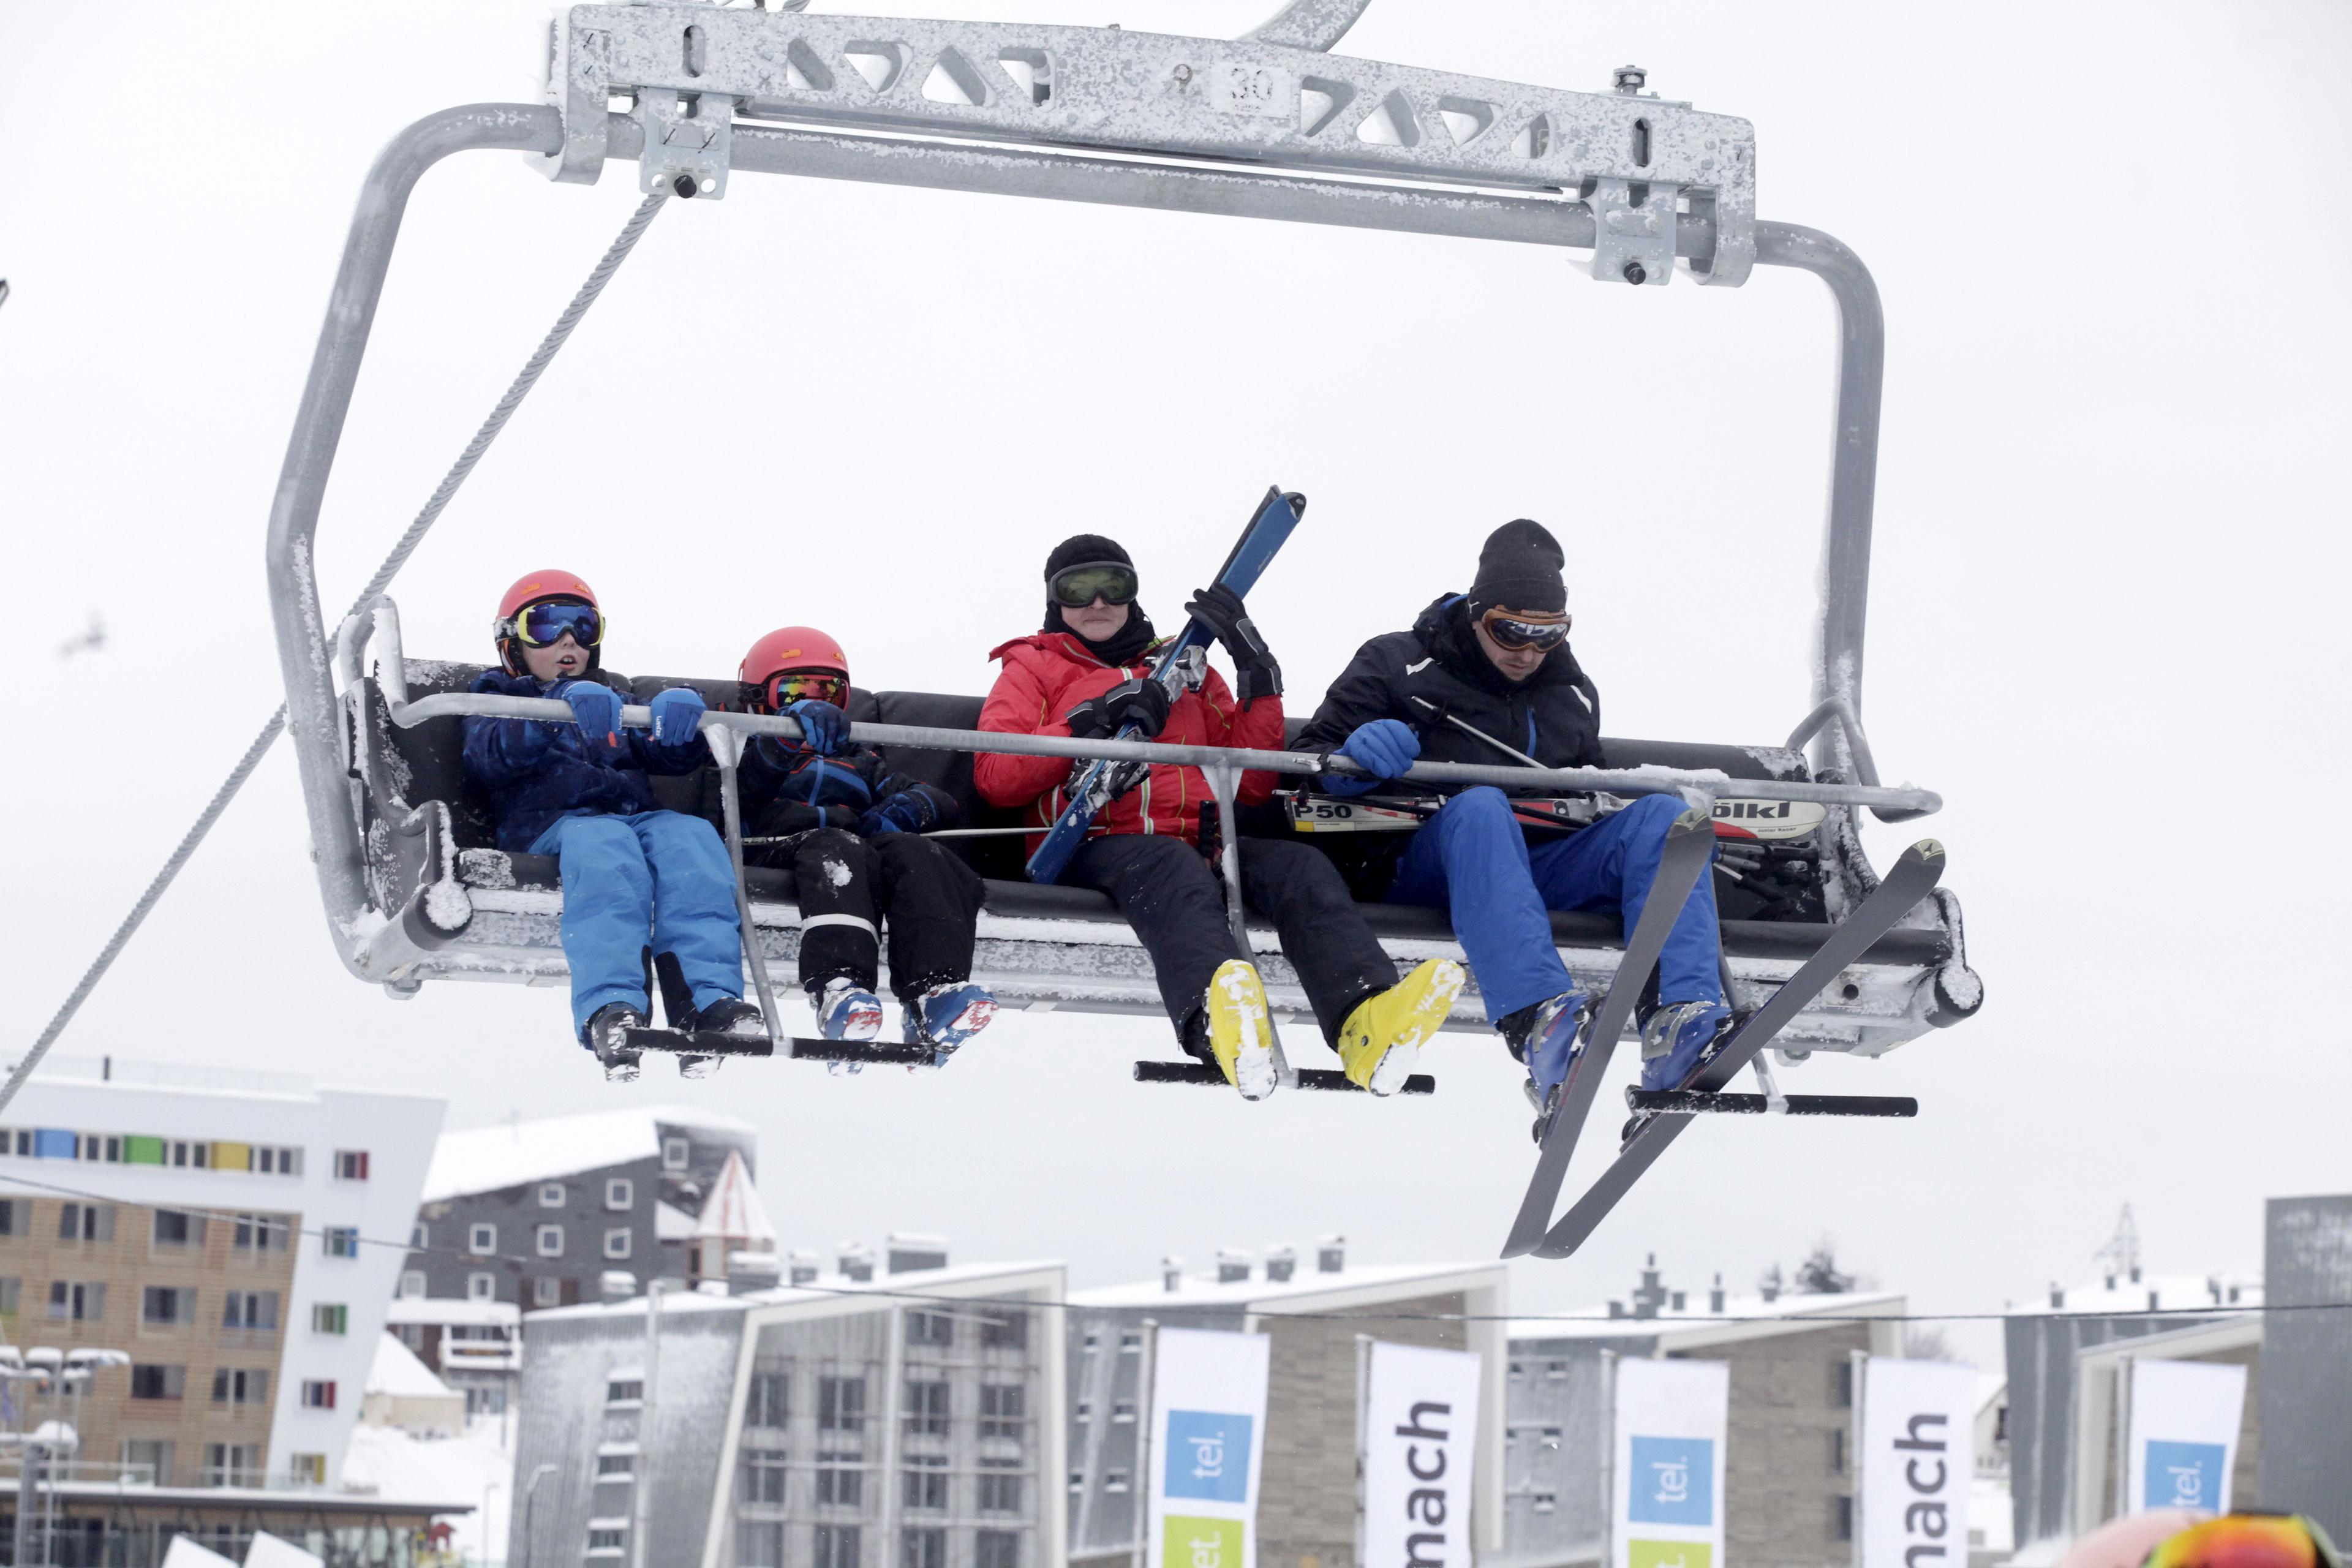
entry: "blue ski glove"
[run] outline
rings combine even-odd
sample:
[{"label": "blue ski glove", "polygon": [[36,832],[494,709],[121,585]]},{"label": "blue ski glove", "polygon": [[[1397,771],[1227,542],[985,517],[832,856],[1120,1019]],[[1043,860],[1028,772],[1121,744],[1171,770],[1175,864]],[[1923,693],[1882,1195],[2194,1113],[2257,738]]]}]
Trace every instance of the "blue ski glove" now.
[{"label": "blue ski glove", "polygon": [[888,797],[863,814],[856,827],[861,837],[871,837],[893,832],[920,833],[929,826],[934,816],[933,804],[918,791],[907,791]]},{"label": "blue ski glove", "polygon": [[568,683],[557,695],[570,707],[585,740],[603,739],[609,747],[620,744],[618,731],[622,703],[620,696],[609,688],[594,681],[577,680]]},{"label": "blue ski glove", "polygon": [[1410,768],[1418,757],[1421,749],[1417,733],[1405,721],[1385,717],[1357,727],[1339,749],[1350,759],[1385,781],[1395,778]]},{"label": "blue ski glove", "polygon": [[814,699],[804,699],[786,706],[784,713],[800,722],[803,729],[803,742],[820,756],[833,756],[849,745],[848,721],[843,709]]},{"label": "blue ski glove", "polygon": [[678,687],[662,690],[650,700],[649,706],[653,720],[653,738],[656,743],[666,746],[681,746],[691,743],[697,737],[699,719],[706,710],[706,703],[698,692],[689,688]]}]

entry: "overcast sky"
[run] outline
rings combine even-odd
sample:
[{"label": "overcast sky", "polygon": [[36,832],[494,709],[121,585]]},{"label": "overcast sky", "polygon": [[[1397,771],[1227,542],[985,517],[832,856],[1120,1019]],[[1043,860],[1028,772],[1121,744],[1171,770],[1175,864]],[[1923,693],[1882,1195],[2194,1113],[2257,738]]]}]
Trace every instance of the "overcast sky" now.
[{"label": "overcast sky", "polygon": [[[2160,1271],[2258,1270],[2262,1197],[2348,1185],[2340,837],[2321,821],[2343,778],[2347,217],[2331,160],[2352,142],[2352,11],[2326,4],[1617,6],[1378,0],[1345,51],[1552,86],[1601,89],[1630,60],[1664,94],[1756,123],[1763,216],[1836,233],[1874,268],[1890,328],[1865,713],[1884,773],[1942,791],[1941,817],[1869,834],[1882,865],[1923,828],[1946,841],[1987,1008],[1874,1064],[1815,1058],[1789,1088],[1917,1095],[1916,1123],[1706,1124],[1684,1140],[1576,1259],[1517,1268],[1515,1306],[1564,1310],[1624,1293],[1651,1249],[1675,1285],[1745,1284],[1828,1235],[1847,1261],[1929,1310],[1981,1310],[2082,1276],[2126,1200]],[[1127,542],[1165,625],[1267,482],[1307,491],[1310,519],[1252,601],[1305,710],[1358,644],[1467,580],[1478,541],[1510,516],[1543,519],[1566,543],[1578,646],[1617,735],[1773,742],[1803,713],[1834,356],[1829,300],[1812,279],[1764,268],[1744,289],[1601,288],[1573,251],[753,176],[719,203],[674,204],[396,585],[413,656],[481,658],[498,592],[522,571],[560,563],[598,586],[619,669],[722,675],[770,626],[813,620],[843,638],[861,685],[983,690],[988,647],[1034,626],[1042,554],[1081,528]],[[369,159],[402,124],[454,102],[536,99],[539,0],[415,0],[398,6],[132,4],[0,12],[0,509],[9,543],[0,625],[19,765],[3,774],[15,1045],[29,1041],[279,698],[261,566],[268,505],[354,195]],[[280,746],[59,1047],[447,1094],[451,1127],[669,1098],[730,1110],[760,1124],[762,1189],[793,1246],[944,1230],[959,1257],[1063,1257],[1080,1284],[1140,1277],[1160,1257],[1347,1232],[1359,1256],[1391,1260],[1492,1256],[1532,1160],[1516,1076],[1490,1037],[1444,1037],[1433,1101],[1233,1097],[1129,1085],[1129,1062],[1171,1049],[1156,1022],[1008,1016],[940,1076],[841,1079],[737,1063],[710,1083],[610,1089],[572,1045],[558,994],[448,983],[403,1005],[346,978],[320,921],[290,751]],[[636,200],[629,163],[593,188],[549,185],[511,154],[468,154],[430,174],[412,205],[319,533],[321,591],[340,607],[405,524]],[[1230,37],[1272,0],[1021,0],[1017,18]],[[104,651],[58,655],[97,613]]]}]

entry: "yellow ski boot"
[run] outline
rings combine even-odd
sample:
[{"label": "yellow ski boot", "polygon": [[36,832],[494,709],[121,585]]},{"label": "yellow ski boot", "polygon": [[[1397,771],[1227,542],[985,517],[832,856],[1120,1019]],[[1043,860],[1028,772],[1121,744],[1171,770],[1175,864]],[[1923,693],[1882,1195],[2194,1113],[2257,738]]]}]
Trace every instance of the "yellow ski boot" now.
[{"label": "yellow ski boot", "polygon": [[1242,960],[1228,960],[1214,972],[1204,1002],[1213,1052],[1223,1074],[1245,1100],[1255,1100],[1269,1097],[1277,1085],[1274,1038],[1268,1005],[1261,980],[1253,964]]},{"label": "yellow ski boot", "polygon": [[1400,1091],[1418,1062],[1419,1048],[1445,1021],[1466,977],[1461,963],[1437,958],[1423,963],[1401,983],[1367,999],[1353,1010],[1343,1026],[1337,1047],[1349,1080],[1376,1095],[1388,1096]]}]

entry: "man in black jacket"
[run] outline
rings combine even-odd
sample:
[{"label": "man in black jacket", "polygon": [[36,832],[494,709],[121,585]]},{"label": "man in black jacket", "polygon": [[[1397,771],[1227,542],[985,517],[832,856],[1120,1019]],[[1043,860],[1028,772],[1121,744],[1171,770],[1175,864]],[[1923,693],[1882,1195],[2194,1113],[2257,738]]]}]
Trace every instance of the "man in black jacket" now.
[{"label": "man in black jacket", "polygon": [[[1302,748],[1335,750],[1388,779],[1422,759],[1496,764],[1521,752],[1546,768],[1602,765],[1597,691],[1569,649],[1563,551],[1545,528],[1523,518],[1502,526],[1486,540],[1471,590],[1435,600],[1408,630],[1368,641],[1335,683],[1297,742]],[[1660,864],[1666,830],[1684,808],[1674,795],[1644,795],[1575,833],[1530,845],[1502,788],[1464,788],[1410,838],[1385,896],[1389,901],[1446,908],[1494,1023],[1530,1073],[1530,1093],[1541,1108],[1565,1075],[1591,1001],[1559,960],[1547,910],[1617,910],[1630,931]],[[1710,879],[1702,878],[1675,923],[1659,963],[1659,1004],[1643,1024],[1645,1087],[1671,1087],[1697,1065],[1730,1018],[1719,985],[1717,919]],[[1375,782],[1328,778],[1324,787],[1342,795],[1370,792]]]}]

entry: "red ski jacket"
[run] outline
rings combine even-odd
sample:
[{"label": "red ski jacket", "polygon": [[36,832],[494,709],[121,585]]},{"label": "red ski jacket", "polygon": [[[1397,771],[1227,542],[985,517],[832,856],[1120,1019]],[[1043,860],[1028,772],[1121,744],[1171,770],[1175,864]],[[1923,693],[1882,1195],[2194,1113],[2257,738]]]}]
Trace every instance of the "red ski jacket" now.
[{"label": "red ski jacket", "polygon": [[[1103,664],[1071,633],[1039,633],[1005,642],[989,654],[1003,665],[981,712],[982,731],[1067,736],[1067,711],[1130,678],[1150,674],[1152,649],[1124,668]],[[1242,709],[1221,675],[1211,668],[1201,689],[1178,699],[1158,740],[1165,742],[1279,750],[1284,737],[1284,712],[1279,696],[1261,698]],[[1110,804],[1095,819],[1091,834],[1173,834],[1197,843],[1202,803],[1214,799],[1201,769],[1154,764],[1145,782]],[[1066,804],[1066,784],[1085,765],[1059,758],[981,753],[974,758],[974,784],[983,799],[999,807],[1024,808],[1026,820],[1049,827]],[[1249,770],[1241,776],[1237,800],[1252,805],[1267,801],[1277,780],[1274,773]]]}]

